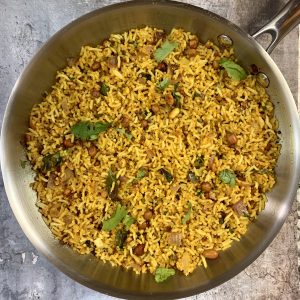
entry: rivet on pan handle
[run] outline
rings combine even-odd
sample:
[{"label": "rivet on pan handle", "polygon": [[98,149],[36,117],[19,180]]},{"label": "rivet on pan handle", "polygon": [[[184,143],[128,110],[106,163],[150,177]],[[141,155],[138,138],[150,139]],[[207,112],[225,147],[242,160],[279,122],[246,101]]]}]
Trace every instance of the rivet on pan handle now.
[{"label": "rivet on pan handle", "polygon": [[266,51],[270,54],[276,46],[282,39],[285,35],[289,33],[292,29],[300,23],[300,0],[292,0],[287,3],[283,8],[275,17],[259,30],[251,37],[256,38],[262,34],[267,33],[271,35],[272,39],[271,44],[267,47]]}]

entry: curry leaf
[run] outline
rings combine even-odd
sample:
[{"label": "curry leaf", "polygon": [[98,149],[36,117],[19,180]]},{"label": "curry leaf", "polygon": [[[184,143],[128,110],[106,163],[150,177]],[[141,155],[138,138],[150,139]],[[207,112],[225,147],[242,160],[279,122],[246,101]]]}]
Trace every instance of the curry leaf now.
[{"label": "curry leaf", "polygon": [[113,200],[117,200],[118,197],[117,197],[119,186],[118,181],[115,174],[114,174],[110,169],[106,178],[106,187],[109,197]]},{"label": "curry leaf", "polygon": [[161,168],[160,171],[161,174],[164,175],[167,181],[170,182],[173,180],[173,176],[170,172],[165,169]]},{"label": "curry leaf", "polygon": [[126,240],[128,233],[128,231],[127,230],[123,230],[121,229],[117,231],[115,239],[116,245],[118,247],[121,249],[125,248],[124,247],[124,244]]},{"label": "curry leaf", "polygon": [[125,229],[128,231],[130,227],[135,221],[135,219],[131,216],[127,214],[124,219],[123,222],[124,226],[125,224]]},{"label": "curry leaf", "polygon": [[235,173],[231,170],[227,169],[223,169],[219,174],[219,177],[222,182],[231,186],[235,186],[236,182],[236,177]]},{"label": "curry leaf", "polygon": [[231,78],[234,80],[242,80],[246,78],[247,76],[247,74],[245,70],[239,65],[233,61],[226,58],[222,58],[220,61],[220,65],[225,69],[230,77]]},{"label": "curry leaf", "polygon": [[188,211],[185,215],[182,220],[182,224],[186,224],[189,219],[190,219],[192,211],[192,205],[189,201],[188,206]]},{"label": "curry leaf", "polygon": [[85,141],[86,140],[92,140],[97,139],[99,134],[106,131],[111,125],[111,123],[106,123],[98,122],[94,123],[86,121],[80,121],[71,127],[71,132],[75,137]]},{"label": "curry leaf", "polygon": [[154,57],[157,62],[162,62],[176,47],[177,49],[178,43],[167,40],[161,45],[161,47],[157,49],[156,50],[154,53]]},{"label": "curry leaf", "polygon": [[175,270],[173,269],[159,267],[159,268],[156,269],[155,276],[155,281],[158,283],[160,283],[166,280],[171,276],[174,276],[175,274]]},{"label": "curry leaf", "polygon": [[112,217],[108,219],[103,221],[103,224],[102,229],[105,231],[110,231],[113,229],[122,222],[122,221],[127,214],[127,209],[119,204],[118,205],[115,212],[115,213]]},{"label": "curry leaf", "polygon": [[43,166],[45,171],[51,170],[52,169],[58,166],[62,162],[62,158],[60,154],[60,152],[55,152],[57,153],[46,155],[43,159]]}]

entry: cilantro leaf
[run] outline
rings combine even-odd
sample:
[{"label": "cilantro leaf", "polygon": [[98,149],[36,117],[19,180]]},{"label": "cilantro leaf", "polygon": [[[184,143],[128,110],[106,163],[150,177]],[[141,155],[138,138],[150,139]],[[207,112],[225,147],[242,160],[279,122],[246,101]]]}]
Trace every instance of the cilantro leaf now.
[{"label": "cilantro leaf", "polygon": [[181,97],[180,95],[177,91],[179,84],[180,83],[176,83],[174,86],[173,93],[172,93],[175,100],[175,106],[181,108],[182,104],[181,106]]},{"label": "cilantro leaf", "polygon": [[174,276],[175,275],[175,271],[176,270],[167,268],[159,267],[156,269],[155,276],[155,281],[158,283],[160,283],[168,279],[170,276]]},{"label": "cilantro leaf", "polygon": [[117,200],[118,198],[117,194],[118,194],[119,185],[115,174],[114,174],[110,169],[106,178],[106,187],[109,197],[113,200]]},{"label": "cilantro leaf", "polygon": [[106,131],[111,125],[111,123],[106,123],[98,122],[94,123],[86,121],[80,121],[71,127],[71,132],[75,137],[85,141],[86,140],[93,140],[97,139],[99,134]]},{"label": "cilantro leaf", "polygon": [[53,154],[49,154],[43,158],[43,167],[45,171],[51,170],[52,169],[58,166],[62,162],[62,158],[60,154],[60,152],[57,152]]},{"label": "cilantro leaf", "polygon": [[116,131],[123,135],[130,141],[132,140],[133,136],[130,132],[128,132],[123,128],[116,128]]},{"label": "cilantro leaf", "polygon": [[168,87],[170,83],[170,79],[168,78],[164,78],[158,85],[157,87],[161,90],[162,90],[162,91]]},{"label": "cilantro leaf", "polygon": [[135,178],[131,179],[128,183],[128,184],[132,183],[136,183],[138,181],[142,179],[148,175],[148,169],[143,167],[141,167],[137,172],[137,174]]},{"label": "cilantro leaf", "polygon": [[100,88],[100,92],[103,96],[107,96],[109,91],[110,91],[110,87],[104,83],[103,83]]},{"label": "cilantro leaf", "polygon": [[143,178],[148,175],[148,170],[145,168],[143,167],[139,169],[137,173],[136,178],[137,180],[141,180]]},{"label": "cilantro leaf", "polygon": [[128,231],[130,227],[135,221],[135,219],[131,216],[127,214],[124,219],[123,222],[124,226],[125,224],[125,229]]},{"label": "cilantro leaf", "polygon": [[192,211],[192,205],[189,201],[188,206],[188,211],[185,215],[182,220],[182,224],[186,224],[189,219],[190,219]]},{"label": "cilantro leaf", "polygon": [[227,169],[223,169],[219,174],[219,177],[222,182],[231,186],[235,186],[236,182],[236,177],[235,173],[231,170]]},{"label": "cilantro leaf", "polygon": [[161,45],[161,47],[157,49],[156,50],[154,53],[154,57],[157,62],[162,62],[176,47],[177,49],[178,43],[167,40]]},{"label": "cilantro leaf", "polygon": [[173,176],[170,172],[165,169],[161,168],[160,171],[161,174],[164,175],[167,181],[170,182],[173,180]]},{"label": "cilantro leaf", "polygon": [[232,78],[234,80],[242,80],[246,78],[247,76],[247,74],[245,70],[239,65],[233,61],[226,58],[221,58],[220,62],[219,63],[227,72],[231,79]]},{"label": "cilantro leaf", "polygon": [[116,227],[117,225],[121,223],[124,218],[127,214],[127,212],[126,207],[124,207],[119,204],[118,205],[114,215],[109,219],[103,221],[103,224],[102,229],[105,231],[110,231]]}]

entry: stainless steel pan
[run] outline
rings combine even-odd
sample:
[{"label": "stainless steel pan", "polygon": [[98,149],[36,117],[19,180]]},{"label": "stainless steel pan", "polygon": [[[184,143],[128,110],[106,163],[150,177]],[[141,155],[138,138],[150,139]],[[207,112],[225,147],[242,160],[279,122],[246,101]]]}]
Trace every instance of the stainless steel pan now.
[{"label": "stainless steel pan", "polygon": [[[241,271],[258,257],[270,243],[279,231],[288,213],[295,195],[300,173],[300,127],[294,99],[283,76],[266,51],[249,35],[228,21],[212,13],[190,5],[167,1],[148,1],[144,0],[115,5],[94,11],[76,20],[54,35],[33,58],[16,83],[7,106],[2,127],[1,150],[1,164],[6,191],[13,211],[24,232],[37,249],[62,271],[77,281],[93,289],[119,297],[134,298],[140,297],[162,299],[184,297],[205,291],[231,278]],[[231,248],[221,253],[220,258],[210,262],[206,271],[202,266],[188,277],[178,274],[163,284],[156,284],[150,274],[138,276],[131,272],[105,264],[92,257],[76,254],[70,249],[59,244],[52,236],[35,207],[36,196],[28,185],[33,179],[33,174],[28,166],[25,170],[20,168],[19,161],[26,156],[19,142],[27,127],[30,110],[33,104],[41,101],[41,94],[50,88],[54,81],[56,71],[64,66],[67,58],[78,54],[81,46],[87,44],[95,44],[115,32],[120,32],[145,25],[155,26],[169,30],[175,26],[179,26],[198,35],[202,41],[210,39],[217,43],[217,36],[224,33],[233,39],[236,55],[246,68],[255,63],[269,77],[270,83],[268,91],[274,103],[276,114],[280,124],[282,149],[277,169],[278,182],[275,187],[268,195],[268,202],[265,210],[251,226],[240,242],[235,242]],[[299,23],[300,11],[300,0],[290,2],[277,17],[253,36],[268,32],[272,34],[272,42],[267,51],[271,51],[279,40],[294,26]]]}]

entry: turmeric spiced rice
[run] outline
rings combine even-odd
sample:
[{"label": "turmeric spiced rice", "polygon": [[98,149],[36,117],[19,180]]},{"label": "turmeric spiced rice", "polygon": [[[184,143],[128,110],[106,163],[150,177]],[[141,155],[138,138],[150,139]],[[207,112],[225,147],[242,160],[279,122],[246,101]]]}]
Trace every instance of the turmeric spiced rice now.
[{"label": "turmeric spiced rice", "polygon": [[56,238],[82,254],[92,253],[100,259],[142,273],[149,272],[164,276],[164,270],[173,276],[175,268],[187,275],[201,265],[207,266],[207,259],[217,259],[220,253],[246,232],[248,226],[264,208],[266,203],[266,193],[275,185],[275,174],[274,170],[280,149],[277,133],[277,122],[273,113],[273,107],[265,88],[258,83],[255,75],[248,74],[235,60],[233,48],[221,48],[209,41],[201,43],[196,36],[181,29],[173,29],[168,35],[162,30],[146,27],[142,29],[133,29],[121,34],[114,34],[97,46],[83,46],[78,58],[69,58],[67,67],[57,73],[55,84],[41,102],[33,107],[30,116],[30,124],[26,137],[27,155],[36,174],[35,180],[32,186],[38,197],[37,205],[46,223]]}]

